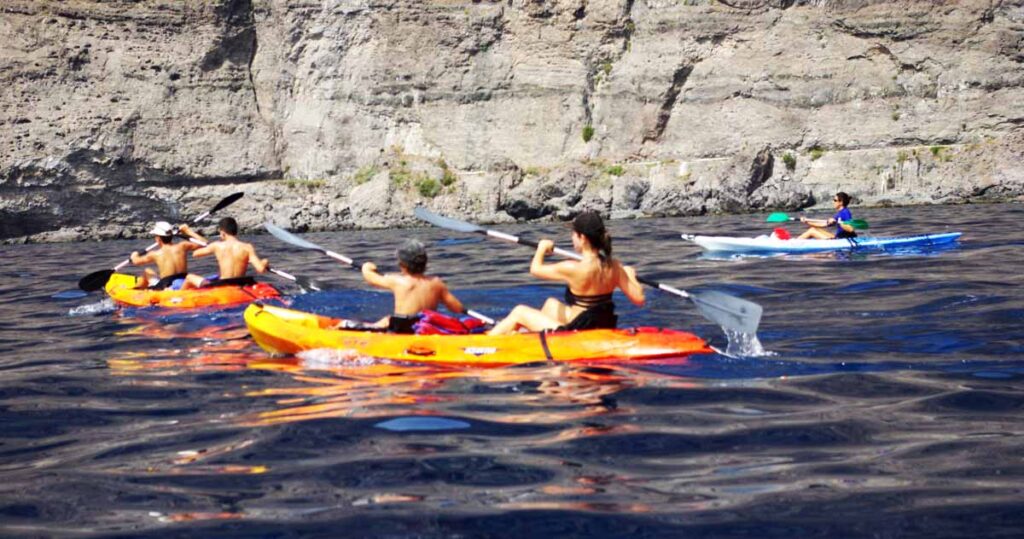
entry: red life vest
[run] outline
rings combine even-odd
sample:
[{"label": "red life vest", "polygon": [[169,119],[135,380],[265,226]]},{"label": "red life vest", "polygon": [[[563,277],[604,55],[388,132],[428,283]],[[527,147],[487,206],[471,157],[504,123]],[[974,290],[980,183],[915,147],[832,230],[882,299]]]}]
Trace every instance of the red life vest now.
[{"label": "red life vest", "polygon": [[483,322],[475,318],[466,316],[458,318],[430,310],[425,310],[420,313],[420,319],[415,325],[416,334],[421,335],[446,334],[459,334],[480,333],[485,330],[485,326]]}]

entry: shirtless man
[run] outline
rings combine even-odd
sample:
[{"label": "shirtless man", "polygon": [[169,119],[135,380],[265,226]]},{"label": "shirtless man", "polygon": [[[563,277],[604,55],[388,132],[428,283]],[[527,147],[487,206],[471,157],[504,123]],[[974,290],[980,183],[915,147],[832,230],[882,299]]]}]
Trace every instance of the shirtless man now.
[{"label": "shirtless man", "polygon": [[158,273],[149,268],[144,268],[144,277],[138,280],[136,287],[141,289],[148,288],[156,290],[163,290],[171,287],[176,280],[184,280],[187,275],[187,252],[198,250],[200,246],[192,242],[184,242],[176,244],[172,241],[177,232],[206,243],[206,239],[194,232],[185,224],[180,225],[176,230],[170,223],[162,221],[156,223],[151,232],[156,238],[159,248],[149,252],[133,252],[130,258],[132,264],[138,266],[154,264],[158,267]]},{"label": "shirtless man", "polygon": [[220,240],[196,249],[193,253],[193,258],[199,258],[214,254],[217,260],[219,269],[218,277],[214,279],[207,279],[199,275],[189,274],[182,289],[186,289],[226,285],[245,285],[254,283],[254,278],[246,276],[247,268],[250,263],[258,273],[264,273],[269,267],[269,261],[258,257],[252,244],[237,240],[238,225],[232,217],[225,217],[219,221],[218,228],[221,238]]},{"label": "shirtless man", "polygon": [[361,269],[365,281],[372,286],[390,290],[394,295],[394,314],[378,321],[374,327],[386,327],[390,332],[414,334],[414,324],[418,321],[420,312],[424,310],[435,310],[441,302],[453,313],[462,313],[464,309],[463,305],[449,290],[441,278],[424,274],[427,262],[427,255],[423,243],[414,239],[409,239],[396,251],[401,273],[383,275],[377,272],[377,266],[371,262],[364,263]]}]

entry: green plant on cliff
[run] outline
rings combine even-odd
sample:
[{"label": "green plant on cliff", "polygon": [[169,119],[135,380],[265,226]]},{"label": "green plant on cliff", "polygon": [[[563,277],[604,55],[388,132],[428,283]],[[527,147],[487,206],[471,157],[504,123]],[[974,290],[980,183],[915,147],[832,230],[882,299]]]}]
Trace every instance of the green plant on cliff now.
[{"label": "green plant on cliff", "polygon": [[796,155],[792,152],[787,151],[783,154],[782,159],[784,164],[787,169],[791,171],[795,170],[796,165],[797,161]]},{"label": "green plant on cliff", "polygon": [[604,172],[612,176],[617,176],[615,177],[621,176],[625,173],[625,169],[622,165],[616,164],[605,168]]},{"label": "green plant on cliff", "polygon": [[592,139],[595,132],[594,128],[590,125],[583,126],[582,134],[582,138],[584,142],[588,142]]},{"label": "green plant on cliff", "polygon": [[896,160],[899,165],[901,165],[907,161],[909,157],[906,151],[901,150],[897,152]]},{"label": "green plant on cliff", "polygon": [[370,164],[359,169],[353,176],[353,180],[358,186],[366,183],[372,179],[378,172],[378,168]]},{"label": "green plant on cliff", "polygon": [[408,168],[400,166],[400,167],[390,170],[389,173],[390,182],[397,187],[406,187],[412,183],[412,173]]},{"label": "green plant on cliff", "polygon": [[810,157],[812,161],[814,161],[822,157],[826,153],[824,149],[817,146],[813,146],[809,151]]},{"label": "green plant on cliff", "polygon": [[440,180],[441,186],[448,187],[454,184],[458,179],[458,178],[451,170],[446,168],[443,172],[443,174]]},{"label": "green plant on cliff", "polygon": [[442,176],[440,180],[440,184],[445,187],[449,187],[457,181],[458,177],[449,167],[444,159],[439,159],[437,162],[438,166],[442,169]]},{"label": "green plant on cliff", "polygon": [[420,177],[415,180],[414,184],[420,195],[426,198],[433,198],[440,194],[442,187],[438,182],[431,178],[427,177]]},{"label": "green plant on cliff", "polygon": [[326,186],[326,180],[322,179],[286,179],[285,182],[289,189],[306,188],[312,190]]}]

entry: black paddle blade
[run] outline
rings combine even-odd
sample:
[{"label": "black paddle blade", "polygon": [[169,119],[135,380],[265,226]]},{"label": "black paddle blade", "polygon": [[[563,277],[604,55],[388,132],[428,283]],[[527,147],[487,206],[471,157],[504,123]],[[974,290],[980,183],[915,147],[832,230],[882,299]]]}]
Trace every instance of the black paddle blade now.
[{"label": "black paddle blade", "polygon": [[441,216],[434,213],[422,207],[418,207],[414,209],[414,215],[418,218],[438,227],[461,232],[474,233],[485,232],[484,229],[471,223]]},{"label": "black paddle blade", "polygon": [[756,335],[763,309],[759,304],[720,292],[712,291],[706,291],[697,293],[691,292],[690,298],[705,318],[720,325],[725,329],[751,335]]},{"label": "black paddle blade", "polygon": [[90,292],[98,290],[103,288],[115,272],[113,269],[106,269],[105,270],[101,270],[88,274],[78,281],[78,286],[82,291]]},{"label": "black paddle blade", "polygon": [[219,202],[214,208],[209,211],[209,214],[215,213],[220,210],[232,204],[244,196],[244,192],[236,192],[226,197]]}]

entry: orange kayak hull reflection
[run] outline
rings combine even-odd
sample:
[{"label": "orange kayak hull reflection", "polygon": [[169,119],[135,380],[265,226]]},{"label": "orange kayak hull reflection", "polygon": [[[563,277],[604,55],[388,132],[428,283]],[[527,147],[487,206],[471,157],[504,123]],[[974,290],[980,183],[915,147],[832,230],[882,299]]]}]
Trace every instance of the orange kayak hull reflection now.
[{"label": "orange kayak hull reflection", "polygon": [[261,283],[251,286],[225,286],[186,290],[162,290],[134,289],[137,277],[133,275],[114,273],[104,288],[112,299],[121,304],[139,307],[198,308],[237,305],[263,299],[272,299],[280,297],[279,292],[269,284]]},{"label": "orange kayak hull reflection", "polygon": [[340,320],[301,311],[254,303],[243,314],[253,340],[262,348],[273,355],[293,355],[303,351],[325,349],[351,351],[358,355],[402,361],[469,366],[501,366],[550,360],[559,361],[621,361],[684,357],[693,354],[713,352],[702,339],[690,333],[666,329],[646,328],[552,332],[544,335],[525,333],[505,336],[471,335],[404,335],[370,331],[333,328]]}]

